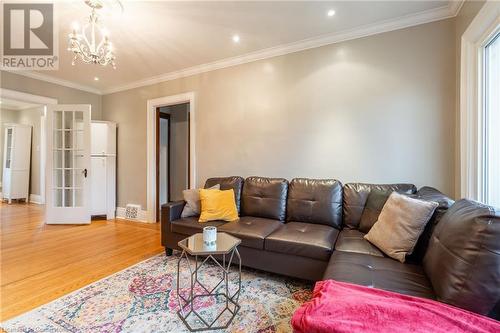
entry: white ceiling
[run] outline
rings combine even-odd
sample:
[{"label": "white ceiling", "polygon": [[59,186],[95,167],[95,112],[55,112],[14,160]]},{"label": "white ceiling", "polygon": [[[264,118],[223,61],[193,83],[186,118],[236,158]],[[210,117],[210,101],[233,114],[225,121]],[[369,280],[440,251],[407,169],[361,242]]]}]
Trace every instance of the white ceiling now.
[{"label": "white ceiling", "polygon": [[[150,82],[150,78],[167,74],[164,78],[171,78],[173,73],[193,68],[202,68],[205,64],[270,50],[289,45],[298,45],[305,40],[305,48],[314,46],[314,38],[323,39],[323,44],[334,42],[335,38],[329,40],[328,36],[337,36],[359,30],[375,31],[372,27],[383,26],[386,31],[400,27],[417,24],[452,16],[459,6],[456,2],[442,1],[405,1],[283,2],[166,2],[124,1],[124,14],[103,16],[103,22],[110,32],[110,36],[115,48],[117,69],[79,63],[71,65],[72,55],[67,49],[67,38],[72,22],[76,20],[82,22],[89,15],[89,8],[81,1],[57,2],[59,21],[59,71],[42,71],[38,73],[52,79],[68,81],[102,92],[109,92]],[[232,42],[232,34],[238,34],[242,40],[237,44]],[[332,17],[327,16],[328,9],[334,9],[337,13]],[[93,77],[100,77],[96,82]]]},{"label": "white ceiling", "polygon": [[4,109],[15,110],[22,110],[38,106],[37,104],[34,104],[18,100],[9,99],[1,97],[0,98],[0,108]]}]

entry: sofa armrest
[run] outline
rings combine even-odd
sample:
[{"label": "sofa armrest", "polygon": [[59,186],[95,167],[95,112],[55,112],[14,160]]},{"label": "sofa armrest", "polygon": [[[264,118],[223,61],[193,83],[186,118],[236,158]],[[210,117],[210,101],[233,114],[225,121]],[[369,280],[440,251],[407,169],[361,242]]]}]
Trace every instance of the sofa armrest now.
[{"label": "sofa armrest", "polygon": [[432,187],[428,186],[425,186],[421,188],[416,192],[417,199],[418,198],[429,201],[434,201],[438,203],[439,204],[438,208],[447,210],[449,208],[453,205],[454,201],[438,190]]},{"label": "sofa armrest", "polygon": [[174,202],[171,202],[161,205],[161,237],[162,245],[165,245],[165,240],[168,234],[171,233],[171,222],[175,220],[180,219],[183,208],[185,204],[185,201],[178,201]]}]

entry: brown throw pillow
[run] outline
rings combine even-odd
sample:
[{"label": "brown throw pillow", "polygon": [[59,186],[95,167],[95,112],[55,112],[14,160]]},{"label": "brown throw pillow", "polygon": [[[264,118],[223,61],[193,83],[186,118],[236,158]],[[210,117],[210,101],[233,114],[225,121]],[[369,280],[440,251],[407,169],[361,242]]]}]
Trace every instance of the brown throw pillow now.
[{"label": "brown throw pillow", "polygon": [[387,255],[404,263],[407,254],[412,252],[417,242],[427,223],[439,203],[420,200],[393,192],[389,197],[381,212],[377,221],[368,233],[364,237]]},{"label": "brown throw pillow", "polygon": [[364,233],[368,233],[377,220],[384,206],[392,191],[385,191],[374,189],[370,191],[370,192],[367,198],[366,204],[362,213],[359,226],[359,230]]}]

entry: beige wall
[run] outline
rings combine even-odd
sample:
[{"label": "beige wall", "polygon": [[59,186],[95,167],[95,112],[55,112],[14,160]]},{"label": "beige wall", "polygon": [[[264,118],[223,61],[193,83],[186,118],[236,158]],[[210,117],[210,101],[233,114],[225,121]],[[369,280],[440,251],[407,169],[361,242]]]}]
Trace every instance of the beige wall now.
[{"label": "beige wall", "polygon": [[6,89],[14,90],[26,93],[57,99],[59,104],[91,104],[92,108],[92,119],[97,120],[102,120],[101,95],[91,93],[35,79],[30,78],[9,72],[0,71],[0,87]]},{"label": "beige wall", "polygon": [[150,99],[192,91],[196,93],[196,165],[198,187],[209,177],[229,175],[254,175],[284,177],[333,177],[345,182],[357,181],[372,182],[412,182],[418,185],[432,185],[449,194],[454,194],[455,108],[455,21],[451,19],[318,48],[103,96],[103,118],[119,123],[118,148],[118,206],[136,202],[146,208],[146,101]]},{"label": "beige wall", "polygon": [[455,19],[455,30],[456,52],[456,110],[455,143],[456,141],[455,150],[455,191],[454,193],[456,197],[460,197],[460,180],[461,174],[460,151],[460,112],[459,108],[460,98],[460,76],[461,66],[460,62],[461,56],[461,37],[474,18],[483,6],[486,1],[466,1],[463,5]]}]

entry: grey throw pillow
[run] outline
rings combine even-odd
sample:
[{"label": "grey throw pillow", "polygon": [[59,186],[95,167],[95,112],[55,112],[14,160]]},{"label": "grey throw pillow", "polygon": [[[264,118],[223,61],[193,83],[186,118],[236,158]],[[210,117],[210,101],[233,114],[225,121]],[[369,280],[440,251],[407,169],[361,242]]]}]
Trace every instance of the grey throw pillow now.
[{"label": "grey throw pillow", "polygon": [[[181,214],[182,219],[183,218],[195,216],[199,216],[201,211],[201,205],[200,198],[199,189],[188,189],[183,191],[183,196],[186,203]],[[213,189],[220,190],[220,184],[217,184],[207,189]]]},{"label": "grey throw pillow", "polygon": [[412,252],[417,242],[427,223],[432,216],[434,211],[438,205],[436,202],[426,201],[416,199],[394,192],[389,197],[380,214],[377,221],[370,230],[364,237],[366,239],[377,247],[383,252],[390,257],[398,260],[404,263],[407,254]]}]

